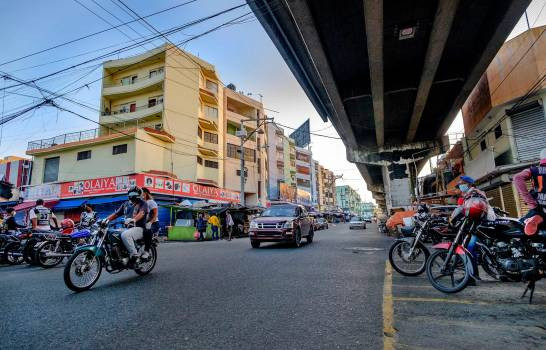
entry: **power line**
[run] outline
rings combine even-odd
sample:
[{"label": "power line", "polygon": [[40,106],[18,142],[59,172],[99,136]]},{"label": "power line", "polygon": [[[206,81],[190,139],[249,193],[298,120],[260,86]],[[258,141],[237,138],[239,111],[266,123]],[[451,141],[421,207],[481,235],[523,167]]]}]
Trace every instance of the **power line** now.
[{"label": "power line", "polygon": [[[0,66],[2,66],[30,57],[64,46],[98,35],[109,31],[138,21],[139,20],[132,20],[118,25],[113,28],[109,28],[92,33],[75,39],[70,40],[66,42],[44,49],[22,56],[0,63]],[[197,1],[198,0],[191,0],[153,13],[142,17],[147,18],[172,10]]]}]

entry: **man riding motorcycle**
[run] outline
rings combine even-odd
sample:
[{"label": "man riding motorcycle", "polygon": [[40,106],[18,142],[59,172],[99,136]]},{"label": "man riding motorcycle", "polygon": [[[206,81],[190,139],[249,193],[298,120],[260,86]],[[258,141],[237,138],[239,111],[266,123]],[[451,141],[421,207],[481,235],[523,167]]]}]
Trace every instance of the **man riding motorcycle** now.
[{"label": "man riding motorcycle", "polygon": [[[538,166],[532,166],[529,168],[522,171],[514,176],[513,181],[518,192],[529,207],[529,212],[521,219],[522,223],[525,223],[525,233],[529,235],[536,233],[539,225],[543,222],[546,215],[546,147],[540,151],[540,161]],[[527,188],[526,181],[532,180],[532,189],[530,192]]]},{"label": "man riding motorcycle", "polygon": [[129,266],[135,266],[139,256],[138,252],[135,246],[135,241],[143,238],[143,234],[146,226],[146,222],[148,214],[148,207],[146,202],[141,197],[142,192],[140,188],[135,186],[128,190],[128,200],[114,213],[109,216],[106,220],[111,221],[121,216],[125,216],[125,225],[127,229],[121,233],[121,238],[123,243],[129,253],[130,257]]},{"label": "man riding motorcycle", "polygon": [[37,206],[29,211],[29,218],[31,226],[33,230],[43,231],[47,231],[51,230],[50,222],[53,221],[55,225],[55,229],[58,229],[58,222],[56,217],[49,208],[45,207],[43,199],[39,199],[35,201]]}]

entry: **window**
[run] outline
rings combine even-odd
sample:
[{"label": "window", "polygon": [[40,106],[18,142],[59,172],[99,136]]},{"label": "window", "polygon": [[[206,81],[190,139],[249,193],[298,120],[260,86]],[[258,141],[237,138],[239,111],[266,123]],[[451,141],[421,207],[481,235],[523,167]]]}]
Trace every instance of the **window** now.
[{"label": "window", "polygon": [[227,127],[227,132],[228,134],[236,136],[236,133],[238,129],[238,126],[235,124],[229,121],[228,120]]},{"label": "window", "polygon": [[121,78],[121,85],[127,85],[134,84],[137,80],[137,75],[133,75],[135,76],[129,76]]},{"label": "window", "polygon": [[[240,170],[236,170],[236,174],[239,178],[241,176],[241,172]],[[244,173],[246,178],[247,176],[248,178],[248,172],[246,169]]]},{"label": "window", "polygon": [[487,146],[486,139],[484,138],[480,143],[480,147],[482,151],[486,150]]},{"label": "window", "polygon": [[309,163],[310,162],[310,158],[309,155],[303,153],[297,152],[296,155],[296,159],[302,161]]},{"label": "window", "polygon": [[261,181],[258,181],[258,197],[261,198],[262,194]]},{"label": "window", "polygon": [[164,69],[163,67],[159,67],[159,68],[151,70],[150,70],[149,74],[149,78],[151,78],[158,75],[163,73]]},{"label": "window", "polygon": [[208,80],[206,80],[206,89],[216,94],[218,94],[218,84],[212,81]]},{"label": "window", "polygon": [[136,102],[131,102],[119,106],[119,111],[118,111],[120,114],[123,113],[135,112],[136,110]]},{"label": "window", "polygon": [[205,132],[204,133],[204,141],[207,142],[215,144],[218,144],[218,135],[213,133]]},{"label": "window", "polygon": [[302,179],[298,178],[297,181],[297,185],[300,186],[308,188],[312,186],[309,185],[311,185],[309,180]]},{"label": "window", "polygon": [[239,155],[238,154],[239,147],[235,145],[228,143],[227,146],[227,157],[238,159],[240,159]]},{"label": "window", "polygon": [[203,165],[203,159],[199,156],[197,156],[197,163],[201,165]]},{"label": "window", "polygon": [[213,168],[218,169],[218,162],[209,160],[205,160],[204,166],[209,168]]},{"label": "window", "polygon": [[120,154],[127,153],[127,144],[123,144],[121,145],[117,145],[113,146],[113,153],[111,154],[115,155]]},{"label": "window", "polygon": [[88,159],[92,158],[91,157],[91,150],[86,150],[88,151],[82,151],[77,153],[77,159],[78,161]]},{"label": "window", "polygon": [[310,173],[310,169],[308,167],[297,165],[297,172],[303,174],[309,175]]},{"label": "window", "polygon": [[256,151],[245,147],[244,150],[244,157],[245,161],[255,162],[256,160]]},{"label": "window", "polygon": [[218,118],[218,110],[217,108],[206,105],[204,105],[203,110],[204,114],[209,118],[216,119]]},{"label": "window", "polygon": [[502,129],[501,125],[499,125],[494,129],[495,139],[496,139],[500,138],[502,135]]},{"label": "window", "polygon": [[260,174],[261,174],[261,160],[259,157],[257,160],[257,173]]},{"label": "window", "polygon": [[260,148],[261,144],[261,138],[258,137],[257,140],[257,148]]},{"label": "window", "polygon": [[154,97],[150,97],[148,100],[148,108],[152,107],[158,104],[162,104],[163,102],[163,96],[156,96]]},{"label": "window", "polygon": [[43,178],[43,182],[45,183],[50,182],[54,182],[58,180],[60,157],[52,157],[54,158],[49,158],[45,159],[44,173]]},{"label": "window", "polygon": [[202,129],[198,126],[198,132],[197,134],[200,139],[204,138],[203,137],[203,133]]},{"label": "window", "polygon": [[155,124],[154,128],[157,130],[162,130],[163,127],[161,123],[159,124]]}]

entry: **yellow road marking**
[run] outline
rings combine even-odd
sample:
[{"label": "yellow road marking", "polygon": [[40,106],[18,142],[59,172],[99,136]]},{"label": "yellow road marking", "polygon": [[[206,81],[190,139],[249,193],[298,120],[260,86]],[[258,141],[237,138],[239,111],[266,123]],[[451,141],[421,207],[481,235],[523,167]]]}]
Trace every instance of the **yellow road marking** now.
[{"label": "yellow road marking", "polygon": [[392,284],[392,267],[387,259],[385,269],[385,274],[383,296],[383,302],[382,306],[383,316],[383,350],[395,350],[395,330],[393,326],[394,316],[393,307]]}]

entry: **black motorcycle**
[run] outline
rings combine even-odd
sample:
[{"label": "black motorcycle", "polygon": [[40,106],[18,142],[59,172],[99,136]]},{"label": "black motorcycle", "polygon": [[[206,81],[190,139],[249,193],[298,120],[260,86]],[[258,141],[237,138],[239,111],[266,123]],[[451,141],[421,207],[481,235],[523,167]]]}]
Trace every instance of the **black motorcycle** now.
[{"label": "black motorcycle", "polygon": [[55,235],[49,236],[43,241],[36,244],[34,248],[35,252],[35,258],[38,264],[39,265],[44,268],[50,268],[59,265],[65,257],[70,257],[77,247],[88,244],[92,236],[92,231],[96,231],[98,228],[96,225],[89,228],[78,229],[70,234],[58,233]]},{"label": "black motorcycle", "polygon": [[[442,243],[434,246],[437,251],[431,255],[427,263],[426,269],[429,280],[435,288],[445,293],[455,293],[465,289],[470,280],[479,280],[478,269],[478,260],[483,254],[487,255],[487,265],[498,278],[504,281],[521,281],[529,283],[523,295],[529,290],[531,303],[536,281],[542,278],[546,269],[546,230],[541,230],[534,235],[530,236],[525,235],[523,225],[516,219],[503,217],[490,220],[486,219],[487,204],[483,199],[473,198],[459,211],[453,215],[463,216],[463,223],[452,243]],[[473,234],[479,238],[473,253],[469,251],[468,245]]]},{"label": "black motorcycle", "polygon": [[[91,288],[98,280],[103,268],[110,273],[118,273],[126,269],[132,269],[139,275],[145,275],[151,272],[155,266],[157,259],[157,248],[158,241],[156,236],[153,239],[148,258],[144,259],[140,258],[134,266],[129,266],[129,254],[124,245],[121,239],[121,234],[124,229],[109,229],[109,225],[108,221],[104,220],[99,223],[99,229],[93,237],[90,244],[77,248],[68,261],[64,269],[64,280],[67,287],[76,292],[80,292]],[[143,240],[137,240],[136,246],[139,250],[144,244]]]}]

